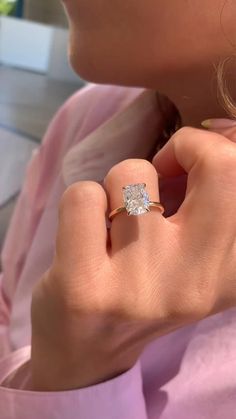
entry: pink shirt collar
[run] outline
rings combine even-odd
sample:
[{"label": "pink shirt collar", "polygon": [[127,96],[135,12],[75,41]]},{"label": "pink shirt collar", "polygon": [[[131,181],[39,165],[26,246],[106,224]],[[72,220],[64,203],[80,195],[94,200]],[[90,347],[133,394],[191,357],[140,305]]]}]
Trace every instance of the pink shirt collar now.
[{"label": "pink shirt collar", "polygon": [[80,142],[70,149],[64,158],[63,163],[63,178],[66,186],[80,180],[94,180],[101,182],[110,168],[115,164],[122,160],[129,158],[146,158],[154,147],[160,134],[161,116],[156,92],[148,89],[143,91],[123,109],[117,112],[109,119],[84,138]]}]

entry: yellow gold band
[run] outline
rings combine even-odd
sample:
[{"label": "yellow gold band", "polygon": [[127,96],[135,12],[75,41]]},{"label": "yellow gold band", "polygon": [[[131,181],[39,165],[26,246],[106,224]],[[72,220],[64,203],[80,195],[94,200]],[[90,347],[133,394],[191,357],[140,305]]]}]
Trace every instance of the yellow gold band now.
[{"label": "yellow gold band", "polygon": [[[122,207],[117,208],[110,212],[109,217],[109,218],[111,221],[114,217],[116,215],[123,212],[127,212],[126,207],[124,206]],[[163,214],[165,210],[165,209],[161,203],[160,202],[150,201],[149,203],[149,207],[151,207],[158,208],[161,212]]]}]

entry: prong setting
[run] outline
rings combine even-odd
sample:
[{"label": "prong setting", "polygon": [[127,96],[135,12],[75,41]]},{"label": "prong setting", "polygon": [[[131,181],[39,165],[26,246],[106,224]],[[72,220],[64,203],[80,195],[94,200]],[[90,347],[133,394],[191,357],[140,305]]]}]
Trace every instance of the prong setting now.
[{"label": "prong setting", "polygon": [[123,187],[123,195],[124,205],[129,216],[133,215],[137,216],[145,213],[150,212],[150,200],[148,192],[146,190],[146,184],[144,183],[140,183],[138,184],[133,184]]}]

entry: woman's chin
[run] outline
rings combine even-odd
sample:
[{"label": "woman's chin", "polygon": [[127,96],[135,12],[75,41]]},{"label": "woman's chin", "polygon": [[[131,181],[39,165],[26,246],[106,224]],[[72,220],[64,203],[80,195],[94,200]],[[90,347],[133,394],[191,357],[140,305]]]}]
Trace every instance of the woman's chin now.
[{"label": "woman's chin", "polygon": [[107,83],[107,80],[105,76],[99,73],[98,69],[94,67],[94,64],[90,61],[88,56],[81,55],[78,51],[74,52],[75,51],[69,51],[69,61],[71,66],[74,71],[79,77],[85,81],[93,83],[103,84]]},{"label": "woman's chin", "polygon": [[80,30],[71,22],[70,24],[69,60],[72,68],[82,79],[88,82],[100,84],[105,84],[125,86],[130,87],[153,88],[152,80],[147,73],[148,72],[143,71],[138,54],[133,56],[133,60],[130,60],[130,55],[129,51],[123,50],[119,53],[119,49],[107,44],[99,34]]},{"label": "woman's chin", "polygon": [[132,87],[147,87],[143,81],[135,78],[135,73],[128,75],[128,72],[124,72],[124,67],[119,67],[116,65],[112,65],[112,62],[107,62],[107,60],[100,56],[96,60],[95,54],[91,60],[91,54],[88,53],[88,51],[83,51],[80,49],[69,49],[69,61],[72,68],[77,75],[82,79],[88,82],[99,84],[103,84],[123,86]]},{"label": "woman's chin", "polygon": [[97,59],[91,59],[91,54],[89,54],[89,50],[85,50],[80,48],[69,48],[69,61],[72,68],[79,77],[84,80],[88,82],[100,84],[116,84],[114,78],[115,77],[109,77],[108,71],[104,71],[105,66],[99,67]]}]

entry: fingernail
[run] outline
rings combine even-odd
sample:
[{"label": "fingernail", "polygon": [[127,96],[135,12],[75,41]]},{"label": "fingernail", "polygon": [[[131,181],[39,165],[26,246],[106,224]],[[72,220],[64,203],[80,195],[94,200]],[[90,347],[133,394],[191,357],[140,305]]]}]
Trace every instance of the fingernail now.
[{"label": "fingernail", "polygon": [[208,119],[201,122],[201,124],[204,128],[209,129],[222,128],[228,128],[236,126],[236,119],[222,119],[218,118],[220,119]]}]

